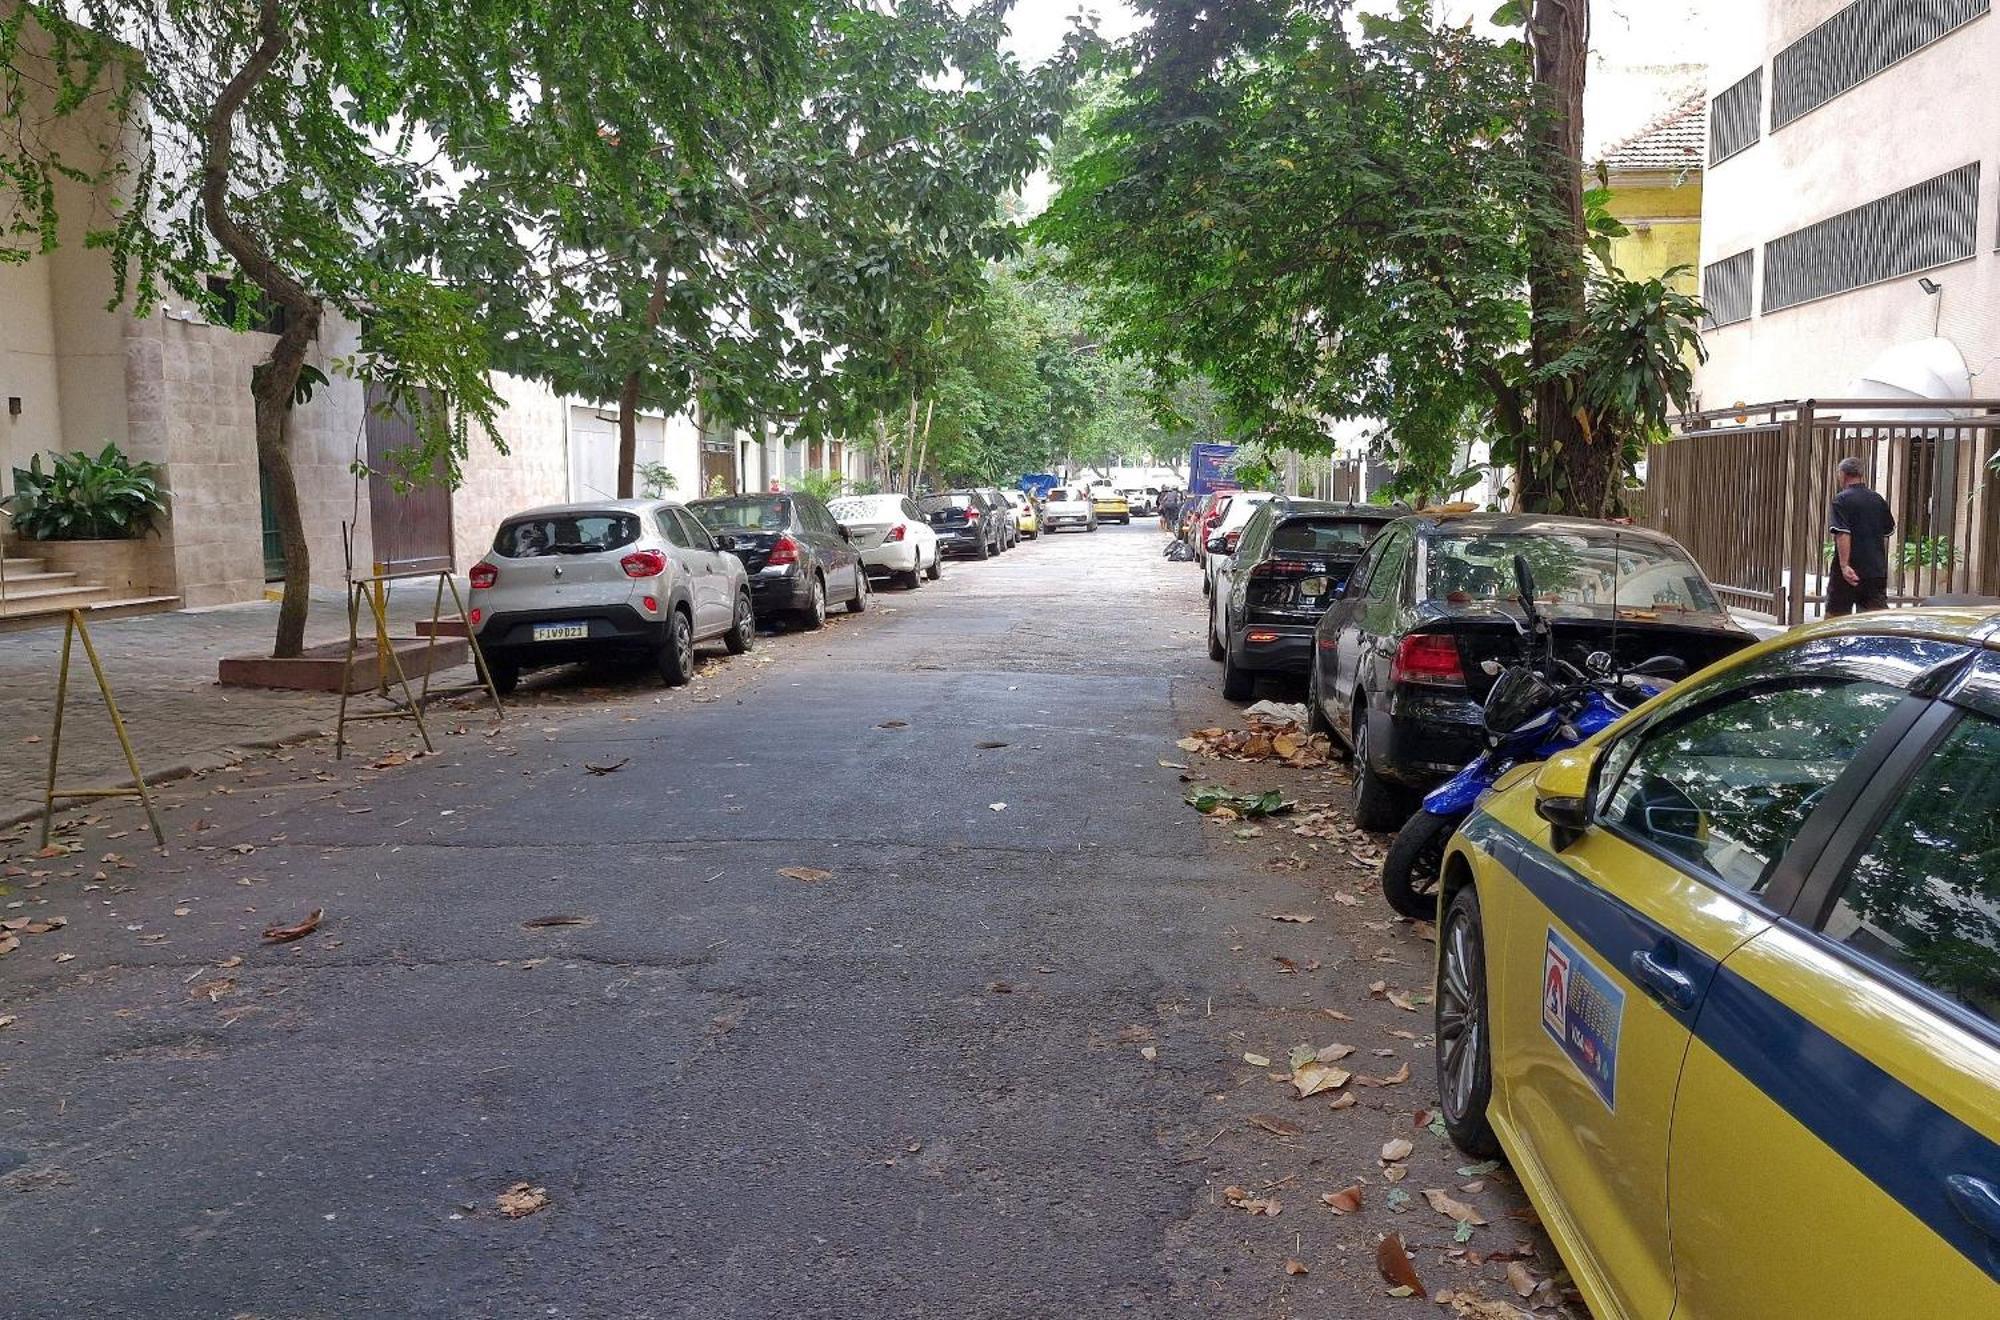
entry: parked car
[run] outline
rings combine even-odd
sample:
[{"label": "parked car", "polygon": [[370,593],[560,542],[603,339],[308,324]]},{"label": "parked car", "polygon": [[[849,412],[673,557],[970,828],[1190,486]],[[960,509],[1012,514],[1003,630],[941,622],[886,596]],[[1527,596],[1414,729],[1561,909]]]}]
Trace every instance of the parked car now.
[{"label": "parked car", "polygon": [[1098,517],[1087,492],[1075,486],[1061,486],[1051,489],[1042,504],[1041,522],[1051,533],[1068,528],[1094,532],[1098,525]]},{"label": "parked car", "polygon": [[956,490],[921,497],[918,502],[919,511],[936,533],[939,543],[946,554],[985,559],[999,553],[1004,547],[1007,530],[1005,515],[976,490]]},{"label": "parked car", "polygon": [[1442,1119],[1454,1143],[1479,1159],[1504,1152],[1595,1316],[1972,1316],[2000,1308],[2000,736],[2000,609],[1868,613],[1795,630],[1698,674],[1576,747],[1495,787],[1446,848],[1434,1010]]},{"label": "parked car", "polygon": [[730,548],[747,570],[758,620],[787,620],[809,630],[823,625],[829,604],[844,602],[849,612],[861,613],[869,602],[869,582],[851,537],[816,496],[801,490],[696,500],[686,507],[713,533],[728,540]]},{"label": "parked car", "polygon": [[499,527],[488,555],[470,571],[470,622],[498,690],[511,693],[525,670],[620,653],[650,656],[667,685],[684,685],[694,673],[696,645],[720,639],[733,654],[750,650],[756,637],[751,587],[743,564],[679,504],[650,500],[542,506],[507,518]]},{"label": "parked car", "polygon": [[1211,586],[1206,574],[1207,544],[1211,535],[1211,530],[1227,513],[1230,503],[1239,491],[1216,492],[1203,507],[1191,532],[1191,545],[1198,563],[1202,564],[1204,573],[1202,590],[1206,595]]},{"label": "parked car", "polygon": [[1125,495],[1114,487],[1102,486],[1092,491],[1091,500],[1093,511],[1100,522],[1106,521],[1129,525],[1131,521],[1131,511]]},{"label": "parked car", "polygon": [[1237,543],[1244,529],[1259,507],[1275,498],[1272,493],[1265,491],[1240,491],[1232,493],[1222,515],[1207,528],[1202,562],[1204,575],[1203,592],[1209,595],[1213,590],[1220,575],[1228,571]]},{"label": "parked car", "polygon": [[941,576],[942,553],[937,535],[912,498],[894,493],[841,497],[828,503],[828,511],[846,528],[866,570],[895,578],[910,590],[921,586],[925,579],[936,580]]},{"label": "parked car", "polygon": [[979,487],[977,492],[1000,513],[1003,525],[1003,534],[1000,545],[1002,551],[1018,546],[1021,539],[1021,531],[1018,511],[1012,502],[1008,500],[1004,491],[997,487]]},{"label": "parked car", "polygon": [[1728,615],[1697,563],[1673,539],[1657,532],[1583,519],[1520,514],[1434,513],[1400,517],[1377,537],[1317,626],[1307,708],[1318,726],[1330,728],[1354,753],[1355,821],[1370,830],[1397,830],[1414,809],[1417,795],[1452,776],[1483,749],[1481,706],[1494,677],[1482,665],[1518,656],[1521,618],[1511,560],[1518,552],[1528,560],[1561,658],[1581,667],[1593,651],[1613,652],[1621,667],[1658,655],[1677,656],[1692,671],[1737,651],[1754,639]]},{"label": "parked car", "polygon": [[1192,549],[1194,532],[1204,514],[1215,498],[1212,492],[1198,495],[1191,494],[1183,500],[1175,531],[1178,538],[1189,543]]},{"label": "parked car", "polygon": [[1027,539],[1038,539],[1040,533],[1039,512],[1036,502],[1032,496],[1020,490],[1010,489],[1001,492],[1015,511],[1019,535]]},{"label": "parked car", "polygon": [[1385,506],[1340,504],[1280,497],[1258,504],[1210,598],[1209,657],[1224,663],[1222,694],[1231,701],[1250,698],[1258,674],[1307,674],[1312,659],[1315,625],[1341,589],[1371,539],[1400,513]]},{"label": "parked car", "polygon": [[1130,513],[1135,516],[1146,517],[1154,516],[1157,511],[1159,492],[1158,487],[1137,486],[1121,488],[1126,498]]}]

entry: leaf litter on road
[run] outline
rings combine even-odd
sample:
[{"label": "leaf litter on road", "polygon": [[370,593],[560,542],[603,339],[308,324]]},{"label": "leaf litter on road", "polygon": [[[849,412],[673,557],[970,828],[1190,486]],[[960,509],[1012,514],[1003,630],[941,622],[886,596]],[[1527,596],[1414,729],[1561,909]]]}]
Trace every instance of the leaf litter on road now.
[{"label": "leaf litter on road", "polygon": [[277,944],[301,939],[317,930],[325,917],[324,909],[315,909],[299,922],[286,925],[276,925],[266,928],[263,932],[263,939]]},{"label": "leaf litter on road", "polygon": [[778,868],[776,873],[781,876],[804,883],[818,883],[832,878],[832,872],[816,868],[800,866]]},{"label": "leaf litter on road", "polygon": [[509,1218],[521,1218],[541,1211],[551,1203],[546,1187],[533,1185],[525,1180],[511,1186],[496,1196],[496,1204],[501,1214]]}]

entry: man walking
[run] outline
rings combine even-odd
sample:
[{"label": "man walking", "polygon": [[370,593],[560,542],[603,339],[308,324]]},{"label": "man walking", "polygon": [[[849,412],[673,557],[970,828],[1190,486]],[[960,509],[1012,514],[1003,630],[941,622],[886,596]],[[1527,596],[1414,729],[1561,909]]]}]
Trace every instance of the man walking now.
[{"label": "man walking", "polygon": [[1895,529],[1895,521],[1884,499],[1866,485],[1860,458],[1842,458],[1837,468],[1839,490],[1832,502],[1829,528],[1835,543],[1835,570],[1827,591],[1826,612],[1828,617],[1887,608],[1887,539]]}]

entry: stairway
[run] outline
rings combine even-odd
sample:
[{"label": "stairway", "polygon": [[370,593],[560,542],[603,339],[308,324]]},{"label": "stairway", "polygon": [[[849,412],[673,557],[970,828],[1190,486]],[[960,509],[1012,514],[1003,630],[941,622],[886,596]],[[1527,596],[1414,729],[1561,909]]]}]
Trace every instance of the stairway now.
[{"label": "stairway", "polygon": [[172,608],[179,600],[173,596],[120,597],[101,584],[81,580],[76,572],[50,571],[43,559],[7,553],[0,561],[0,631],[12,631],[59,622],[70,609],[83,609],[95,617],[153,612]]}]

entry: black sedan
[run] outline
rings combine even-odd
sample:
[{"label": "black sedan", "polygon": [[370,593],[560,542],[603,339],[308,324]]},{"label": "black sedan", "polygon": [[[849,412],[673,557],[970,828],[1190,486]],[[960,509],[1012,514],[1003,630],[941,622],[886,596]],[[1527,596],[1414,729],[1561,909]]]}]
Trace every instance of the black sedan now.
[{"label": "black sedan", "polygon": [[1396,830],[1413,811],[1421,793],[1448,778],[1483,750],[1481,709],[1499,665],[1522,655],[1522,617],[1512,565],[1516,553],[1528,559],[1559,657],[1580,666],[1591,652],[1608,652],[1623,666],[1660,654],[1678,657],[1696,671],[1755,640],[1731,619],[1698,565],[1676,541],[1658,532],[1590,520],[1535,515],[1438,513],[1400,517],[1376,538],[1316,627],[1308,706],[1313,723],[1343,739],[1354,754],[1355,821],[1371,830]]},{"label": "black sedan", "polygon": [[817,497],[803,491],[781,491],[772,493],[699,500],[685,506],[745,565],[758,621],[788,620],[812,630],[824,624],[829,602],[844,602],[851,613],[867,609],[870,585],[859,554],[849,534]]},{"label": "black sedan", "polygon": [[941,550],[948,555],[985,559],[1006,549],[1009,543],[1008,517],[1004,500],[993,500],[979,490],[962,489],[924,496],[919,502],[919,510],[937,534]]},{"label": "black sedan", "polygon": [[1383,506],[1338,504],[1282,497],[1261,504],[1243,528],[1231,562],[1210,598],[1209,657],[1224,664],[1222,695],[1231,700],[1248,700],[1260,673],[1307,675],[1313,654],[1315,626],[1337,595],[1371,539],[1403,511]]}]

